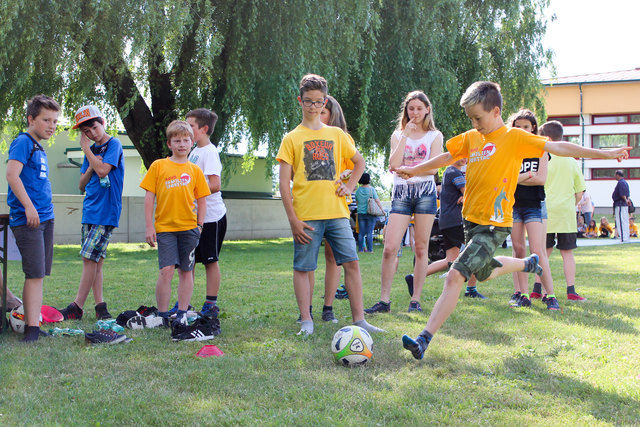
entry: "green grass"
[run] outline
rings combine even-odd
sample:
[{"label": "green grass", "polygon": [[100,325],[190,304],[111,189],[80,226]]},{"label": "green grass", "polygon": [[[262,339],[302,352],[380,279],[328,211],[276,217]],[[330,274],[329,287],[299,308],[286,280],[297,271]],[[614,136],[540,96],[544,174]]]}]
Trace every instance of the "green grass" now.
[{"label": "green grass", "polygon": [[[479,286],[490,299],[483,301],[462,299],[453,315],[435,337],[423,360],[417,361],[401,348],[402,333],[417,334],[425,325],[427,314],[406,314],[409,299],[403,277],[411,266],[411,252],[406,248],[392,291],[392,313],[372,316],[370,322],[389,331],[374,337],[374,358],[367,367],[350,369],[335,365],[328,345],[338,327],[349,323],[348,301],[337,300],[334,305],[340,325],[316,323],[316,334],[306,338],[296,337],[298,315],[292,288],[292,245],[290,240],[226,242],[222,254],[223,285],[220,295],[222,336],[205,343],[171,343],[168,330],[126,331],[135,341],[115,346],[90,346],[80,337],[56,337],[25,346],[14,333],[0,335],[0,424],[167,425],[219,424],[224,425],[466,425],[624,425],[640,423],[640,292],[634,290],[640,286],[640,244],[576,249],[578,291],[589,299],[585,304],[565,301],[560,254],[552,255],[552,267],[562,312],[547,312],[539,301],[530,309],[512,310],[506,304],[513,289],[509,276]],[[112,314],[144,304],[155,305],[154,289],[157,272],[157,253],[141,244],[112,244],[105,265],[105,296]],[[56,246],[52,276],[45,280],[44,303],[61,307],[73,300],[82,268],[77,246]],[[374,254],[364,254],[361,260],[366,306],[378,299],[381,249],[378,245]],[[444,281],[435,277],[428,279],[422,308],[430,312]],[[84,320],[63,322],[62,326],[94,329],[93,296],[89,297]],[[206,343],[216,343],[226,356],[201,359],[194,357],[195,352]],[[9,286],[16,292],[23,279],[19,263],[10,263]],[[204,294],[204,277],[201,265],[197,271],[194,305],[201,305]],[[313,300],[316,319],[322,304],[322,288],[318,286]],[[322,283],[322,260],[316,282]]]}]

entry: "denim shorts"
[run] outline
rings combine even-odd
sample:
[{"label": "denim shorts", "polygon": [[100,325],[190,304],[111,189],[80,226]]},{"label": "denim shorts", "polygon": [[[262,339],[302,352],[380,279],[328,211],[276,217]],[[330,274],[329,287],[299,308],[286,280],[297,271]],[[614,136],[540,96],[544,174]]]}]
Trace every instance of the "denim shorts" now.
[{"label": "denim shorts", "polygon": [[305,221],[305,223],[313,228],[313,230],[306,229],[305,232],[311,237],[311,241],[306,244],[297,243],[294,238],[294,252],[293,269],[296,271],[315,271],[317,267],[317,260],[320,246],[324,236],[330,245],[337,265],[358,260],[356,244],[348,218],[336,218],[334,219]]},{"label": "denim shorts", "polygon": [[538,222],[542,222],[542,208],[522,207],[517,207],[513,206],[513,222],[521,223]]},{"label": "denim shorts", "polygon": [[428,214],[435,215],[437,210],[437,203],[436,192],[434,192],[422,195],[421,197],[413,198],[396,199],[392,200],[391,210],[390,213],[393,214],[409,215],[416,214]]}]

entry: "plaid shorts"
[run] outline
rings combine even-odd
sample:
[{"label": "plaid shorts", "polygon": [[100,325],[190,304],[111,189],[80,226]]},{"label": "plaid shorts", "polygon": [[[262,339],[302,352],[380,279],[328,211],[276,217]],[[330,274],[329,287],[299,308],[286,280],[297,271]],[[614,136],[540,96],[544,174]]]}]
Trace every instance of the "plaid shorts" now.
[{"label": "plaid shorts", "polygon": [[106,258],[107,247],[115,226],[108,226],[89,224],[82,224],[81,238],[82,242],[82,246],[80,252],[81,256],[96,262],[100,262],[100,258]]}]

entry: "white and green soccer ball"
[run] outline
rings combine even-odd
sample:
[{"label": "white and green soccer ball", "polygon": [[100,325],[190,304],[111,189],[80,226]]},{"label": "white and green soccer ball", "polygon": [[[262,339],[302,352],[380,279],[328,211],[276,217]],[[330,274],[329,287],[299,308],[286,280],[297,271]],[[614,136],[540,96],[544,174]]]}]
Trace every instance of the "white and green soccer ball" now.
[{"label": "white and green soccer ball", "polygon": [[373,341],[369,332],[362,328],[354,325],[344,327],[337,331],[333,338],[331,345],[331,349],[334,355],[336,362],[345,366],[358,366],[366,364],[372,358]]}]

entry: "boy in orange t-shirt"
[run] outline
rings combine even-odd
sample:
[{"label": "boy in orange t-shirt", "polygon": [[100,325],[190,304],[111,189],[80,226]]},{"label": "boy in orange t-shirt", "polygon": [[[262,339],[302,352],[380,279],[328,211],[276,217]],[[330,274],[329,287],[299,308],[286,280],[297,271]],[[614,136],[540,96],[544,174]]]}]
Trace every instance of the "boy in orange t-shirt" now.
[{"label": "boy in orange t-shirt", "polygon": [[[183,335],[187,326],[186,312],[193,293],[193,277],[192,272],[195,262],[195,249],[198,243],[206,213],[206,197],[211,193],[201,168],[187,160],[193,144],[193,130],[187,122],[175,120],[167,128],[167,143],[172,152],[170,157],[154,161],[139,186],[146,190],[145,203],[146,241],[152,247],[158,246],[159,275],[156,286],[156,299],[160,317],[166,320],[162,323],[168,327],[168,309],[171,293],[171,283],[176,267],[178,267],[179,282],[178,287],[178,309],[175,320],[172,325],[172,337],[174,341],[185,339]],[[201,335],[198,340],[214,338],[205,338]],[[156,202],[154,219],[154,202]]]},{"label": "boy in orange t-shirt", "polygon": [[461,158],[468,157],[467,182],[464,196],[463,211],[466,246],[454,262],[445,280],[445,285],[441,295],[435,305],[424,330],[414,339],[404,334],[402,338],[403,346],[417,359],[421,359],[431,339],[454,310],[463,284],[474,274],[480,282],[515,272],[542,273],[536,253],[524,259],[492,256],[510,232],[515,190],[522,160],[529,157],[541,157],[544,151],[560,156],[620,159],[627,158],[630,147],[624,147],[613,150],[601,150],[582,147],[572,143],[548,141],[545,137],[536,136],[517,128],[506,128],[501,116],[502,98],[499,85],[491,82],[476,82],[469,87],[463,95],[460,102],[474,129],[450,139],[446,144],[448,152],[415,166],[398,168],[394,171],[409,177],[451,164]]}]

